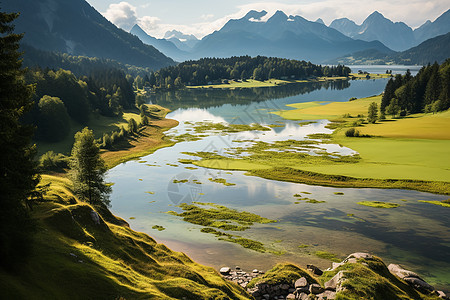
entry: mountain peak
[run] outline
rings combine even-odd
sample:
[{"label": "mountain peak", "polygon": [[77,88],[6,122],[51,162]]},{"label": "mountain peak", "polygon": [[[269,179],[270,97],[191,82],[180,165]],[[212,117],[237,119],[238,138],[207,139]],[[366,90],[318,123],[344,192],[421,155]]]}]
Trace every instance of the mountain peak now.
[{"label": "mountain peak", "polygon": [[372,20],[387,19],[384,16],[384,15],[377,11],[375,11],[367,17],[366,20],[370,20],[374,19]]},{"label": "mountain peak", "polygon": [[242,18],[248,20],[252,19],[255,20],[259,20],[266,15],[267,15],[267,12],[264,10],[263,10],[259,12],[255,10],[251,10]]},{"label": "mountain peak", "polygon": [[325,25],[324,21],[320,18],[319,18],[314,22],[319,23]]}]

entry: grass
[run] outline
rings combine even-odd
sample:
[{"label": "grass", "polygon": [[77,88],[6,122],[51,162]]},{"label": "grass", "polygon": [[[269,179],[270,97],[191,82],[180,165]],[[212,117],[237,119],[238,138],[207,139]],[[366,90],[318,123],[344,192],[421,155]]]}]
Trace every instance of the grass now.
[{"label": "grass", "polygon": [[357,263],[347,263],[339,267],[332,271],[325,271],[323,275],[319,278],[319,282],[323,284],[329,280],[340,271],[344,272],[344,279],[341,290],[336,295],[336,299],[346,300],[367,299],[397,299],[401,300],[418,299],[426,299],[430,300],[439,299],[438,296],[432,294],[426,295],[422,294],[403,281],[391,274],[381,259],[374,257],[371,259],[359,259]]},{"label": "grass", "polygon": [[[0,288],[5,299],[121,299],[180,299],[184,297],[191,299],[248,299],[249,297],[241,287],[225,280],[214,269],[197,264],[182,253],[175,252],[156,242],[147,235],[131,230],[125,221],[112,215],[108,210],[94,207],[79,201],[71,192],[70,181],[62,177],[43,175],[42,183],[52,182],[49,194],[45,198],[45,202],[35,207],[31,214],[37,226],[37,231],[33,238],[32,251],[29,258],[24,258],[12,274],[0,269]],[[89,213],[94,209],[100,214],[100,225],[94,224]]]},{"label": "grass", "polygon": [[362,202],[357,202],[357,204],[366,206],[370,207],[379,208],[396,208],[400,206],[399,204],[395,203],[384,202],[376,201],[360,201]]}]

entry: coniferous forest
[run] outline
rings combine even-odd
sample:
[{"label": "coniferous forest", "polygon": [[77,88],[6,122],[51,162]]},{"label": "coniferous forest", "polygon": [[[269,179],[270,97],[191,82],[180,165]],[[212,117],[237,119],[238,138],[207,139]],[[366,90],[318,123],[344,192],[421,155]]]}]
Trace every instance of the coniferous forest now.
[{"label": "coniferous forest", "polygon": [[450,59],[448,59],[441,65],[436,63],[422,67],[418,74],[414,77],[408,72],[404,75],[397,75],[389,80],[386,86],[382,99],[380,110],[389,114],[394,114],[398,111],[402,115],[423,112],[434,112],[446,110],[450,107]]}]

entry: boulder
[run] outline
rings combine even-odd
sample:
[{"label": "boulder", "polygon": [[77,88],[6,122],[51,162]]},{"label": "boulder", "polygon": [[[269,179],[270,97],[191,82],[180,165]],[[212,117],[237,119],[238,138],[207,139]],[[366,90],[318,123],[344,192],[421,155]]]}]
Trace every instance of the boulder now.
[{"label": "boulder", "polygon": [[290,299],[296,299],[296,296],[295,295],[291,293],[292,294],[288,294],[286,297],[287,300]]},{"label": "boulder", "polygon": [[315,296],[319,297],[318,298],[318,300],[331,300],[336,298],[336,292],[327,290]]},{"label": "boulder", "polygon": [[251,272],[253,273],[257,273],[260,272],[256,269],[255,269]]},{"label": "boulder", "polygon": [[302,288],[308,286],[308,283],[305,277],[302,277],[296,281],[294,285],[296,289],[298,288]]},{"label": "boulder", "polygon": [[405,269],[400,266],[401,265],[395,264],[391,264],[388,266],[388,270],[393,274],[402,279],[406,278],[407,277],[413,277],[421,279],[418,274],[415,273],[411,271]]},{"label": "boulder", "polygon": [[344,265],[346,263],[340,262],[341,263],[332,262],[332,267],[327,269],[327,271],[331,271],[334,270],[340,266]]},{"label": "boulder", "polygon": [[297,295],[297,299],[300,300],[307,300],[308,298],[308,294],[306,293],[301,293]]},{"label": "boulder", "polygon": [[420,291],[427,292],[434,291],[434,287],[433,287],[429,284],[423,280],[419,278],[415,277],[406,277],[402,279],[404,280],[409,284]]},{"label": "boulder", "polygon": [[447,295],[442,291],[436,291],[436,295],[437,294],[439,298],[444,299],[449,299],[449,297],[447,297]]},{"label": "boulder", "polygon": [[223,275],[229,275],[231,270],[229,267],[223,267],[218,271]]},{"label": "boulder", "polygon": [[323,271],[321,270],[317,267],[313,265],[307,265],[307,269],[313,273],[314,274],[320,276],[323,274]]},{"label": "boulder", "polygon": [[289,284],[283,283],[285,284],[281,284],[280,287],[281,289],[286,291],[289,290],[290,286]]},{"label": "boulder", "polygon": [[315,294],[319,294],[323,292],[325,290],[318,284],[311,284],[309,288],[310,293]]},{"label": "boulder", "polygon": [[353,253],[348,256],[345,261],[351,258],[360,259],[371,259],[374,257],[371,254],[367,253],[359,252],[355,252],[357,253]]},{"label": "boulder", "polygon": [[336,290],[337,286],[341,285],[341,284],[344,279],[344,273],[343,271],[339,271],[334,277],[329,280],[330,281],[325,282],[324,286],[326,290]]}]

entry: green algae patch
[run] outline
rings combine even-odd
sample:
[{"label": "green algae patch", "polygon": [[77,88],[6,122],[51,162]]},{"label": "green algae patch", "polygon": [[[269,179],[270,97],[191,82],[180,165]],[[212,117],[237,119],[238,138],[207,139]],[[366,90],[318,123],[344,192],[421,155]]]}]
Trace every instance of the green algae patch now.
[{"label": "green algae patch", "polygon": [[211,131],[217,131],[223,133],[234,133],[248,131],[271,131],[270,127],[266,127],[259,124],[252,124],[248,125],[244,124],[228,124],[222,123],[202,122],[196,122],[193,128],[195,132],[200,133]]},{"label": "green algae patch", "polygon": [[313,199],[306,200],[306,203],[311,203],[315,204],[320,203],[324,203],[327,201],[321,201],[314,199]]},{"label": "green algae patch", "polygon": [[166,229],[165,227],[159,225],[155,225],[151,227],[153,228],[151,229],[159,230],[157,231],[162,231]]},{"label": "green algae patch", "polygon": [[314,253],[317,257],[328,260],[335,262],[340,262],[341,260],[337,258],[337,255],[326,251],[317,251]]},{"label": "green algae patch", "polygon": [[399,204],[395,203],[384,202],[376,201],[360,201],[362,202],[357,202],[357,204],[366,206],[370,207],[379,208],[395,208],[400,206]]},{"label": "green algae patch", "polygon": [[223,231],[243,231],[247,230],[255,223],[265,224],[277,222],[275,220],[271,220],[249,212],[236,210],[212,203],[193,202],[192,204],[182,203],[179,207],[184,211],[180,213],[172,211],[166,212],[168,213],[183,218],[184,221],[194,224],[204,226],[206,227],[199,230],[204,233],[213,234],[221,240],[235,243],[240,245],[243,247],[259,252],[265,252],[266,250],[263,243],[249,239],[243,237],[235,234],[231,234]]},{"label": "green algae patch", "polygon": [[334,192],[334,195],[344,195],[344,193],[342,192]]},{"label": "green algae patch", "polygon": [[212,182],[213,182],[225,185],[226,186],[233,186],[237,184],[227,182],[226,179],[222,178],[209,178],[208,180]]},{"label": "green algae patch", "polygon": [[450,207],[450,199],[446,199],[448,200],[438,201],[433,201],[419,200],[419,202],[427,203],[436,205],[446,207]]}]

